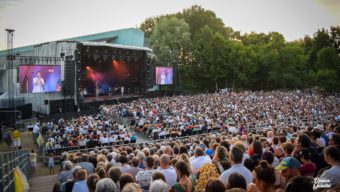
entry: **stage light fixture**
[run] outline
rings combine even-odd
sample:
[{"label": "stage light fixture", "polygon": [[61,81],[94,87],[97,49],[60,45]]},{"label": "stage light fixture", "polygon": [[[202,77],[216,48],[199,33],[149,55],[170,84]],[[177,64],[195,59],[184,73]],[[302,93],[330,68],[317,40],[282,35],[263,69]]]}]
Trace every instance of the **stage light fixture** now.
[{"label": "stage light fixture", "polygon": [[92,69],[88,66],[85,68],[88,70]]}]

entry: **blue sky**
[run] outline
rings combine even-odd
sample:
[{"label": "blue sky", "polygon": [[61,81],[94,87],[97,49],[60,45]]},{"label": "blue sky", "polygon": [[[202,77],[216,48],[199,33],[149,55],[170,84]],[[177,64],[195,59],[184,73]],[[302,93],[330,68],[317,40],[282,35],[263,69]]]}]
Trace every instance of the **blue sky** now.
[{"label": "blue sky", "polygon": [[0,50],[6,49],[6,35],[5,28],[11,28],[15,29],[14,42],[14,47],[29,45],[78,36],[124,28],[134,27],[138,27],[146,18],[171,13],[178,12],[195,4],[201,5],[203,8],[212,10],[222,19],[226,26],[230,26],[235,30],[241,31],[242,34],[251,31],[267,33],[271,31],[276,31],[282,33],[288,41],[294,40],[302,37],[307,34],[312,35],[319,28],[323,27],[328,28],[333,25],[340,25],[340,0],[123,0],[23,0],[0,0]]}]

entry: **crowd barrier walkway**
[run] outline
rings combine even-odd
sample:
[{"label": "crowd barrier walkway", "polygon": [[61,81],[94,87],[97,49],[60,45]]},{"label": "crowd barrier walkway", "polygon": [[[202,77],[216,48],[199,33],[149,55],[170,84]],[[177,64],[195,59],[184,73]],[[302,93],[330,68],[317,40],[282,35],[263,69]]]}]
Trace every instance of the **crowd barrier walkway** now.
[{"label": "crowd barrier walkway", "polygon": [[38,177],[32,178],[30,181],[30,187],[29,192],[49,192],[53,191],[54,184],[58,182],[58,175],[56,174],[54,175],[53,175]]},{"label": "crowd barrier walkway", "polygon": [[3,192],[11,192],[15,191],[14,178],[14,170],[17,165],[29,180],[31,174],[29,162],[29,152],[25,150],[19,150],[21,151],[4,152],[0,153],[0,191]]}]

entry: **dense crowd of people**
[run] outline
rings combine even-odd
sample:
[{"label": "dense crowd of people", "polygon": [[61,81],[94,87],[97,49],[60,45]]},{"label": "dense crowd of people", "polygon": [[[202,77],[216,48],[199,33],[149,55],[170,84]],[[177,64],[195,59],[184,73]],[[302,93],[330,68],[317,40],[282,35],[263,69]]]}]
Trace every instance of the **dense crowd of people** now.
[{"label": "dense crowd of people", "polygon": [[[165,191],[182,192],[204,191],[208,192],[231,191],[269,192],[274,191],[340,191],[340,121],[339,104],[335,97],[297,91],[293,92],[272,91],[274,92],[252,92],[203,94],[192,96],[178,96],[149,99],[140,99],[132,102],[100,106],[100,115],[81,117],[68,121],[62,120],[56,124],[46,123],[47,141],[54,143],[68,141],[66,146],[72,146],[71,140],[79,142],[85,140],[84,145],[91,149],[84,152],[63,152],[59,180],[55,185],[54,191],[77,191],[115,192],[142,191],[161,192]],[[129,134],[127,126],[155,139],[169,137],[169,139],[123,145],[116,145],[118,137],[122,142],[126,139],[135,140],[137,136]],[[128,125],[122,127],[112,119],[117,114],[130,120]],[[117,137],[114,143],[102,143],[101,137]],[[213,129],[219,130],[214,133],[206,133]],[[95,137],[99,142],[91,144]],[[105,148],[98,148],[100,143]]]},{"label": "dense crowd of people", "polygon": [[[336,191],[340,189],[340,127],[335,124],[328,124],[324,126],[319,126],[301,129],[295,132],[293,129],[281,130],[276,134],[271,131],[244,134],[240,135],[236,133],[232,134],[227,133],[199,135],[185,138],[176,138],[148,143],[131,144],[127,146],[112,146],[102,149],[96,149],[86,152],[63,153],[62,169],[59,175],[59,182],[55,187],[56,191],[127,191],[173,191],[177,192],[188,191],[259,191],[263,192],[270,191],[308,191],[321,190]],[[319,142],[312,134],[321,134],[320,140],[327,144],[319,147]],[[292,135],[291,139],[288,135]]]},{"label": "dense crowd of people", "polygon": [[46,149],[56,149],[64,147],[72,147],[77,146],[81,148],[92,148],[98,146],[102,146],[119,144],[128,143],[135,143],[137,140],[137,136],[129,131],[125,126],[119,125],[113,117],[98,114],[96,115],[92,115],[82,116],[77,118],[73,118],[69,120],[61,119],[57,122],[50,121],[42,124],[38,123],[34,125],[31,125],[33,134],[33,141],[38,144],[43,146]]},{"label": "dense crowd of people", "polygon": [[254,92],[201,94],[192,96],[178,96],[148,99],[142,99],[127,103],[123,103],[107,106],[102,106],[102,110],[107,114],[118,112],[122,117],[132,117],[131,125],[136,127],[136,130],[151,137],[159,138],[190,135],[209,131],[213,129],[220,130],[226,130],[229,132],[237,132],[241,133],[251,129],[262,130],[288,126],[301,127],[315,126],[317,123],[321,123],[333,120],[337,116],[339,117],[338,109],[339,105],[336,102],[335,97],[297,91],[291,92],[273,91],[271,92]]}]

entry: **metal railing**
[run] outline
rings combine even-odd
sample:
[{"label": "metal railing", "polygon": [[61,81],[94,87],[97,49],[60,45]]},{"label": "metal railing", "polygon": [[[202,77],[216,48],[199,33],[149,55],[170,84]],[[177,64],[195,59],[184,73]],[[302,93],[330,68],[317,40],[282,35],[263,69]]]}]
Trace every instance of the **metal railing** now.
[{"label": "metal railing", "polygon": [[10,192],[15,191],[14,178],[14,170],[17,165],[20,168],[27,178],[31,178],[31,171],[29,161],[29,152],[25,150],[19,150],[21,151],[4,152],[0,153],[0,165],[1,163],[0,170],[0,191],[6,192]]}]

